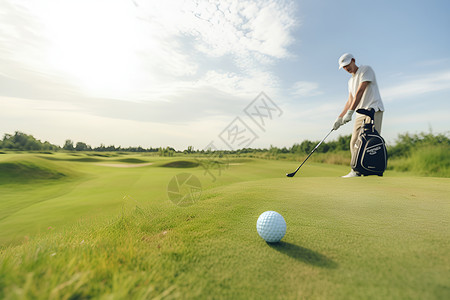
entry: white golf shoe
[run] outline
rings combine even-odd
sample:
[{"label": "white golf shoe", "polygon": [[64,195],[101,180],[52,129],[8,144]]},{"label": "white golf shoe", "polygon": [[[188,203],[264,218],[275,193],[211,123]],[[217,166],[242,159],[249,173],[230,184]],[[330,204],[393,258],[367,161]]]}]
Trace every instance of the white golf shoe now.
[{"label": "white golf shoe", "polygon": [[353,170],[351,170],[350,173],[346,174],[348,175],[342,176],[340,177],[344,178],[350,178],[354,177],[358,177],[362,176]]}]

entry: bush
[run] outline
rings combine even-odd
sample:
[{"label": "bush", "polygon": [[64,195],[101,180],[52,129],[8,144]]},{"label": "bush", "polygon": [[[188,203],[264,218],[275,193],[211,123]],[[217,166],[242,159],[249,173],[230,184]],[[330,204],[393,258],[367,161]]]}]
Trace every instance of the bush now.
[{"label": "bush", "polygon": [[439,146],[450,147],[450,139],[446,136],[449,134],[441,134],[433,135],[431,132],[429,133],[409,134],[409,133],[399,135],[398,139],[396,141],[395,145],[388,148],[388,153],[390,158],[401,157],[406,157],[410,155],[415,149],[426,147]]}]

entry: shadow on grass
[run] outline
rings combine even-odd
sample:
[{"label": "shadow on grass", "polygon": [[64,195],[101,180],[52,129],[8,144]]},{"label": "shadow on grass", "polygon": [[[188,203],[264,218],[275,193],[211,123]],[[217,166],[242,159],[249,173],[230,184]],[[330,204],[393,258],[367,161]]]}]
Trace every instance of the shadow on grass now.
[{"label": "shadow on grass", "polygon": [[199,165],[199,163],[190,161],[185,161],[181,160],[179,161],[175,161],[171,162],[161,165],[161,167],[178,168],[191,168],[198,167]]},{"label": "shadow on grass", "polygon": [[71,158],[67,158],[51,157],[39,156],[42,158],[47,160],[58,161],[63,161],[82,162],[102,162],[105,160],[101,159],[92,157]]},{"label": "shadow on grass", "polygon": [[277,243],[267,243],[271,248],[277,251],[295,259],[302,262],[312,265],[320,267],[333,269],[338,267],[338,264],[332,260],[321,254],[312,250],[293,244],[281,241]]}]

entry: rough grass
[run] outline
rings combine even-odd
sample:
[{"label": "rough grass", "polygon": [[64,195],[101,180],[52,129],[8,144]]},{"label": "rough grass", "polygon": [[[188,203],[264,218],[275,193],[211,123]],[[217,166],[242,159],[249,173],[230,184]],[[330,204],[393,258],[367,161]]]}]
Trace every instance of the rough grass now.
[{"label": "rough grass", "polygon": [[409,156],[402,158],[398,158],[389,162],[392,169],[394,169],[405,172],[410,172],[419,175],[425,176],[450,177],[450,148],[447,146],[433,146],[429,147],[421,147],[413,151]]},{"label": "rough grass", "polygon": [[[324,153],[318,153],[315,157],[314,156],[312,161],[328,164],[343,165],[344,165],[348,166],[351,159],[351,156],[349,151],[338,151],[340,152]],[[305,156],[303,159],[307,158]]]}]

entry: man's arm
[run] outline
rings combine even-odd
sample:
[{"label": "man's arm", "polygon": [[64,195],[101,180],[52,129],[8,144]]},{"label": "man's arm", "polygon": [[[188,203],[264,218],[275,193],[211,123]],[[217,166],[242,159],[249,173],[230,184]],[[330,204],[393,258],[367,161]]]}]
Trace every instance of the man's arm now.
[{"label": "man's arm", "polygon": [[342,125],[351,121],[353,113],[360,102],[365,91],[367,87],[370,83],[370,81],[363,81],[359,86],[355,97],[354,98],[350,92],[349,96],[343,110],[336,121],[335,122],[332,129],[336,130]]},{"label": "man's arm", "polygon": [[356,94],[353,100],[354,101],[350,101],[350,96],[348,101],[344,110],[347,109],[344,115],[343,114],[342,123],[344,124],[350,122],[352,118],[352,116],[356,108],[360,102],[365,91],[367,87],[370,83],[370,81],[363,81],[359,86]]},{"label": "man's arm", "polygon": [[342,118],[346,113],[351,106],[353,102],[353,97],[351,93],[349,93],[349,96],[347,101],[345,105],[343,110],[339,116],[340,117]]},{"label": "man's arm", "polygon": [[367,87],[370,83],[370,81],[365,81],[361,82],[358,88],[355,98],[353,102],[348,109],[354,111],[360,102],[365,91]]},{"label": "man's arm", "polygon": [[351,93],[349,93],[349,96],[347,101],[342,112],[341,113],[338,117],[333,125],[333,129],[336,130],[341,126],[344,124],[343,119],[343,117],[347,112],[349,108],[353,101],[353,97]]}]

